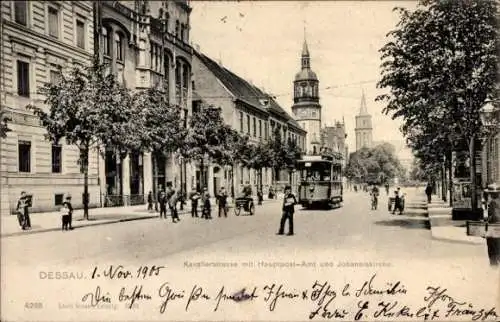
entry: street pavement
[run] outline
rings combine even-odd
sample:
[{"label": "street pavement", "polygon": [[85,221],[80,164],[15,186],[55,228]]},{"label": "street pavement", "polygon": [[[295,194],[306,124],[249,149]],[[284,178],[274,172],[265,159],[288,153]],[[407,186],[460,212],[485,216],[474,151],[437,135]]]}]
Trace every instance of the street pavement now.
[{"label": "street pavement", "polygon": [[[2,288],[8,297],[2,299],[3,315],[13,318],[20,317],[40,320],[46,314],[57,312],[50,320],[80,319],[95,320],[100,314],[95,310],[63,310],[60,306],[80,299],[82,294],[95,289],[95,285],[112,290],[120,286],[119,281],[102,278],[94,280],[91,276],[94,267],[103,268],[120,265],[133,271],[139,267],[165,266],[161,275],[139,282],[147,289],[168,280],[171,289],[182,289],[189,293],[193,285],[201,286],[214,297],[221,286],[233,291],[272,283],[297,290],[308,288],[316,281],[331,283],[336,289],[348,283],[358,288],[373,276],[374,284],[381,286],[399,283],[407,290],[396,299],[412,308],[427,304],[428,286],[445,290],[431,306],[435,308],[440,305],[440,320],[471,320],[471,315],[445,315],[447,298],[465,302],[464,307],[489,309],[499,303],[499,271],[489,267],[485,244],[467,244],[433,239],[421,191],[407,189],[407,209],[403,215],[392,215],[387,210],[387,196],[382,192],[378,210],[370,211],[370,199],[368,193],[347,191],[343,207],[330,210],[297,210],[295,216],[295,236],[276,236],[281,214],[279,202],[270,202],[258,207],[255,216],[229,214],[228,218],[218,218],[215,212],[211,221],[182,215],[179,223],[157,218],[102,225],[66,232],[59,231],[2,238]],[[224,304],[222,308],[214,311],[212,306],[198,303],[189,309],[173,300],[169,304],[169,319],[204,320],[263,320],[306,320],[312,307],[309,303],[293,303],[283,298],[279,307],[272,310],[263,304]],[[139,310],[112,310],[108,319],[125,319],[158,320],[165,319],[156,302],[141,301]],[[58,294],[47,296],[43,299],[44,310],[27,310],[11,301],[18,299],[36,298],[31,292]],[[347,311],[355,313],[360,298],[339,295],[337,307],[345,306]],[[84,281],[47,277],[63,271],[83,275]],[[416,317],[378,315],[377,320],[415,320]],[[369,312],[380,302],[382,295],[371,295],[377,300],[371,300]],[[17,287],[21,281],[28,281],[32,287],[28,290]],[[367,315],[364,320],[374,320],[374,315]],[[348,315],[345,319],[350,321],[355,317]],[[488,321],[497,319],[490,315]]]}]

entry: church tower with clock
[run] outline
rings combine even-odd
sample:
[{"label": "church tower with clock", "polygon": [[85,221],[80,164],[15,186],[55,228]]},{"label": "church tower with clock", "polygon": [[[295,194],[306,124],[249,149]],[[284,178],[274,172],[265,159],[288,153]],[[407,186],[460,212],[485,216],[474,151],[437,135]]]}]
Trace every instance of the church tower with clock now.
[{"label": "church tower with clock", "polygon": [[307,131],[305,148],[305,152],[314,154],[319,153],[321,142],[321,106],[319,103],[319,82],[316,74],[311,70],[310,63],[310,56],[306,40],[304,39],[303,48],[301,58],[301,70],[296,74],[294,82],[294,102],[292,109],[296,119],[303,129]]}]

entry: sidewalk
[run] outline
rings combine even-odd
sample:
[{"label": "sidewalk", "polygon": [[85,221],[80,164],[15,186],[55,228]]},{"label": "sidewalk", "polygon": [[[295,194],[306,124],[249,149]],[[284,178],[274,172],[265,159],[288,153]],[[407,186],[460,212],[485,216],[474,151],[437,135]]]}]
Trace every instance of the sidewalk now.
[{"label": "sidewalk", "polygon": [[[93,208],[89,209],[89,220],[83,220],[83,209],[76,209],[73,214],[73,228],[78,229],[93,226],[117,223],[144,219],[157,218],[160,212],[147,212],[147,204],[143,205],[121,207]],[[0,217],[1,230],[0,235],[1,238],[8,237],[61,230],[61,216],[59,212],[46,212],[42,213],[31,213],[30,217],[32,229],[24,231],[19,227],[16,215],[6,215]],[[191,214],[191,207],[190,202],[187,202],[182,211],[178,209],[179,216]],[[212,201],[212,216],[217,209],[216,201]],[[272,200],[264,199],[263,204],[275,202],[278,200]],[[170,216],[170,211],[167,207],[167,216]],[[232,203],[229,203],[229,208],[232,209]],[[201,208],[198,213],[201,217]]]},{"label": "sidewalk", "polygon": [[[474,236],[468,236],[466,230],[466,221],[452,220],[452,208],[450,207],[448,202],[444,202],[437,196],[433,194],[432,202],[426,206],[430,223],[432,236],[434,239],[458,243],[484,245],[485,241],[483,238]],[[415,197],[421,198],[423,202],[426,202],[426,196],[423,194]]]}]

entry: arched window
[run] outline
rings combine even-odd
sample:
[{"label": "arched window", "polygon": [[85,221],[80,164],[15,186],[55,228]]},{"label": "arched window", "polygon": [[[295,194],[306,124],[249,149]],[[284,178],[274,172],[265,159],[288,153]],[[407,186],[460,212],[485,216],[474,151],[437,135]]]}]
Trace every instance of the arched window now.
[{"label": "arched window", "polygon": [[123,61],[123,38],[121,34],[119,33],[115,33],[115,37],[116,55],[116,59],[122,61]]},{"label": "arched window", "polygon": [[108,30],[108,28],[103,27],[102,30],[102,42],[103,54],[109,56],[110,56],[110,30]]}]

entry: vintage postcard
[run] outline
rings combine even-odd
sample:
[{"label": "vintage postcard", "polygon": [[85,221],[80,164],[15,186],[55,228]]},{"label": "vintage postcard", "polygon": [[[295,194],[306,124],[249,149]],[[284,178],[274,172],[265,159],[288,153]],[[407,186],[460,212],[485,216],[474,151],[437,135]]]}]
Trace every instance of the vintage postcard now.
[{"label": "vintage postcard", "polygon": [[496,321],[500,320],[500,140],[498,3],[494,0],[418,1],[208,1],[171,0],[160,1],[1,1],[0,218],[1,222],[1,321]]}]

